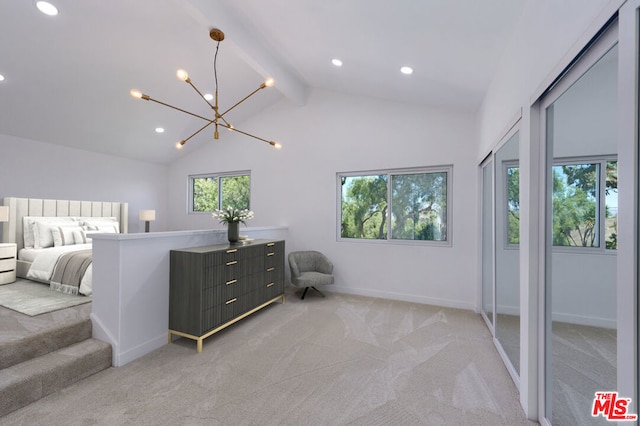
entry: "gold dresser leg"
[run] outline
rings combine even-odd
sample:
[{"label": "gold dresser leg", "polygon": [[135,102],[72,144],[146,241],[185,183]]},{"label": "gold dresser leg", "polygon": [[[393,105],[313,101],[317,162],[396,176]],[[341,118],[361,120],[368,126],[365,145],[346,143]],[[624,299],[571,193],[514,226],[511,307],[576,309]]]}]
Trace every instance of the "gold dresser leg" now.
[{"label": "gold dresser leg", "polygon": [[170,330],[168,333],[168,343],[171,344],[172,344],[172,334]]},{"label": "gold dresser leg", "polygon": [[202,344],[203,340],[202,338],[198,338],[197,341],[197,353],[201,353],[202,351]]}]

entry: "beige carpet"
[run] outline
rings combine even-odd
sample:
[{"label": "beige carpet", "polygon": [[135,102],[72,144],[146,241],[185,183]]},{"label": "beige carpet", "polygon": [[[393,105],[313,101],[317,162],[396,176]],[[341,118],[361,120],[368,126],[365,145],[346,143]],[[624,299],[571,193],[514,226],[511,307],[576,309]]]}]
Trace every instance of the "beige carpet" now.
[{"label": "beige carpet", "polygon": [[0,424],[30,425],[321,425],[528,425],[518,401],[518,393],[495,349],[490,334],[479,315],[471,312],[416,304],[328,293],[325,299],[312,292],[303,300],[288,293],[286,304],[274,304],[205,340],[203,352],[197,355],[195,342],[181,339],[123,367],[109,369],[0,419]]},{"label": "beige carpet", "polygon": [[[552,407],[552,421],[554,425],[578,425],[582,426],[611,424],[601,416],[595,418],[590,415],[596,391],[615,391],[617,387],[617,333],[615,329],[611,329],[557,322],[553,323],[552,355],[553,372]],[[516,369],[519,370],[519,316],[499,314],[497,318],[497,337],[507,355]]]},{"label": "beige carpet", "polygon": [[18,280],[14,283],[0,286],[0,306],[31,316],[36,316],[41,314],[55,311],[82,304],[91,302],[91,298],[84,296],[77,296],[51,291],[48,285],[27,280]]}]

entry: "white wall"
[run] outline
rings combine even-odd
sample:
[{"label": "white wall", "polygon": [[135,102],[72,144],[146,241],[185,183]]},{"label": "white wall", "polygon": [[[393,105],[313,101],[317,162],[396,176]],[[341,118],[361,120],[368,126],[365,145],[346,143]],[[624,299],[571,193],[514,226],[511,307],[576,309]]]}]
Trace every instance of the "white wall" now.
[{"label": "white wall", "polygon": [[[526,111],[531,106],[532,98],[548,79],[566,54],[609,2],[605,0],[594,0],[584,1],[574,0],[559,2],[545,0],[529,2],[517,27],[517,31],[498,68],[479,114],[478,125],[481,142],[477,157],[482,158],[502,136],[500,133],[520,108]],[[554,283],[559,283],[558,290],[554,292],[553,310],[556,318],[568,321],[588,324],[610,326],[615,322],[615,304],[602,303],[601,293],[584,291],[584,287],[596,288],[612,282],[611,277],[615,277],[615,256],[600,254],[579,256],[563,253],[554,253],[552,267]],[[615,99],[611,99],[610,93],[615,93],[615,78],[596,84],[591,81],[582,81],[577,86],[586,86],[589,90],[590,99],[586,101],[578,90],[565,97],[558,106],[556,136],[575,142],[577,149],[565,143],[554,152],[555,157],[563,157],[579,155],[616,154],[616,134],[602,135],[602,129],[612,127],[605,124],[615,119]],[[573,116],[580,116],[580,125],[563,118],[567,110]],[[589,76],[589,80],[600,79],[600,75],[608,66]],[[522,162],[529,162],[528,149],[524,149],[521,158]],[[601,91],[594,97],[598,102],[594,102],[593,90]],[[573,296],[579,293],[582,297],[579,301]],[[531,130],[525,128],[523,133],[528,134]],[[583,111],[576,115],[577,108]]]},{"label": "white wall", "polygon": [[[256,212],[250,226],[286,225],[290,231],[285,250],[316,249],[324,252],[334,261],[336,280],[335,290],[347,292],[475,309],[476,257],[476,138],[473,132],[474,119],[472,115],[343,95],[331,91],[315,90],[302,108],[283,101],[238,128],[282,142],[284,148],[278,152],[265,144],[225,131],[219,141],[213,141],[190,156],[169,166],[169,227],[176,230],[216,228],[220,226],[208,215],[187,215],[187,175],[192,174],[250,169],[252,173],[252,209]],[[336,173],[377,169],[453,164],[453,247],[432,247],[372,242],[337,242],[337,204]]]},{"label": "white wall", "polygon": [[0,134],[0,199],[7,196],[30,198],[65,199],[77,200],[129,202],[129,233],[144,232],[144,223],[139,221],[138,213],[140,209],[157,209],[157,222],[151,224],[151,230],[164,230],[166,226],[166,218],[163,213],[167,209],[166,186],[167,166],[148,163],[46,143]]},{"label": "white wall", "polygon": [[559,63],[563,57],[571,48],[603,9],[610,0],[529,0],[512,39],[496,69],[495,74],[478,117],[480,143],[478,153],[481,159],[487,154],[490,148],[502,138],[501,132],[513,116],[523,107],[529,107],[531,97]]}]

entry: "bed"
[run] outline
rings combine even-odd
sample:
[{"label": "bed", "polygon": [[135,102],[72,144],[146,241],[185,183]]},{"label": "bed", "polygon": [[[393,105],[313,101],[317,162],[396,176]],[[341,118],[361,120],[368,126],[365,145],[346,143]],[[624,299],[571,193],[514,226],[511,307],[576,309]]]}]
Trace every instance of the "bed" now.
[{"label": "bed", "polygon": [[4,243],[15,243],[18,249],[16,276],[48,284],[52,290],[70,294],[78,294],[88,296],[92,295],[91,234],[104,232],[115,233],[126,233],[128,229],[128,203],[114,202],[84,201],[40,199],[5,197],[3,204],[9,207],[9,221],[3,224],[2,239]]}]

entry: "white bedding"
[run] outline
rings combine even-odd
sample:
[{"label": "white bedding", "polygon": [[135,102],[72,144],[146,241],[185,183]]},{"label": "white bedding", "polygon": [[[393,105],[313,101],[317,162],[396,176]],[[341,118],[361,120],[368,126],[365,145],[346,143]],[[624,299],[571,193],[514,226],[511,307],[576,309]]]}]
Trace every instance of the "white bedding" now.
[{"label": "white bedding", "polygon": [[[43,282],[48,284],[54,271],[55,266],[58,260],[61,255],[69,252],[81,250],[91,249],[92,244],[78,244],[67,246],[52,247],[43,249],[24,249],[20,250],[20,259],[27,261],[28,258],[33,258],[30,268],[27,274],[27,278],[33,280]],[[90,296],[92,292],[92,265],[90,265],[86,271],[82,279],[79,291],[82,295]]]}]

